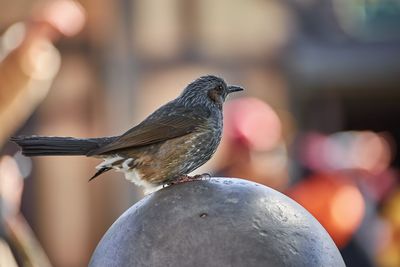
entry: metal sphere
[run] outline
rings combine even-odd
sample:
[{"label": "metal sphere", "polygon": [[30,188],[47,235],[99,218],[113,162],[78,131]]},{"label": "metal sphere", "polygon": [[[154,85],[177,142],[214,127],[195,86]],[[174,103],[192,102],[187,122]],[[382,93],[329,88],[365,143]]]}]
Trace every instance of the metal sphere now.
[{"label": "metal sphere", "polygon": [[90,266],[200,266],[244,266],[248,267],[257,266],[303,266],[312,267],[345,266],[339,251],[326,231],[303,207],[284,195],[263,185],[235,178],[213,178],[209,180],[196,181],[170,186],[147,196],[129,209],[111,226],[98,245],[91,259]]}]

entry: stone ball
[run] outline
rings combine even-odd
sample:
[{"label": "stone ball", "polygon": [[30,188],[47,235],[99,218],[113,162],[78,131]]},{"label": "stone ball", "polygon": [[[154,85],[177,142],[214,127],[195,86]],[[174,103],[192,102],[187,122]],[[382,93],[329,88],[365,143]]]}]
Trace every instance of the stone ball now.
[{"label": "stone ball", "polygon": [[127,210],[109,229],[99,243],[92,256],[89,266],[193,266],[238,266],[242,267],[263,266],[274,266],[339,267],[345,265],[340,253],[329,235],[316,219],[301,206],[286,196],[268,187],[249,181],[233,178],[211,178],[213,179],[183,183],[167,187],[147,196]]}]

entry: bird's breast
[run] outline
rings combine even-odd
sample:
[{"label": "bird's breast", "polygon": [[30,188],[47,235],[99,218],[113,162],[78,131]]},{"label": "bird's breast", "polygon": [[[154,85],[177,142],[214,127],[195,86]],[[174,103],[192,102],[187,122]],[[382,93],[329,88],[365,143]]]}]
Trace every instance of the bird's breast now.
[{"label": "bird's breast", "polygon": [[192,132],[182,136],[166,140],[149,146],[145,146],[126,151],[118,154],[124,158],[132,158],[133,160],[128,162],[130,166],[135,169],[137,173],[140,173],[140,178],[145,181],[152,184],[162,184],[184,175],[188,174],[209,160],[216,150],[221,139],[222,125],[222,119],[216,116],[212,116],[200,125]]}]

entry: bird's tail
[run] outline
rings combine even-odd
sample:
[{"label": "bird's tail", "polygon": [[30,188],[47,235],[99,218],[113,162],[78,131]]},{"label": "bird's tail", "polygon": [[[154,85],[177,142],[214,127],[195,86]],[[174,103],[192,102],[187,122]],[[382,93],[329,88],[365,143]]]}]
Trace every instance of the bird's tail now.
[{"label": "bird's tail", "polygon": [[100,147],[113,141],[118,137],[88,138],[82,139],[70,137],[56,137],[34,136],[18,136],[16,137],[11,137],[10,140],[18,144],[22,149],[22,154],[26,156],[30,156],[69,155],[86,155],[92,150],[100,148]]}]

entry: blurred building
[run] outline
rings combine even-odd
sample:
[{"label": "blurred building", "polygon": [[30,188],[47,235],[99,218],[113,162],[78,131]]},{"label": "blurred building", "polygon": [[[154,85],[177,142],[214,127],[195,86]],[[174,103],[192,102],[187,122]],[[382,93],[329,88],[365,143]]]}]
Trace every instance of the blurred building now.
[{"label": "blurred building", "polygon": [[[352,215],[347,226],[357,217],[362,219],[349,236],[347,242],[337,242],[348,266],[400,266],[399,254],[394,252],[397,242],[398,226],[388,219],[388,214],[381,215],[381,208],[390,203],[398,184],[399,155],[396,151],[400,140],[397,118],[400,113],[399,105],[400,95],[397,89],[400,83],[399,67],[400,45],[399,33],[400,17],[400,6],[398,1],[362,1],[323,0],[319,1],[290,1],[291,5],[296,14],[298,29],[292,40],[284,57],[284,63],[290,90],[290,102],[297,126],[298,134],[292,150],[294,162],[292,178],[299,181],[294,190],[294,198],[314,212],[313,214],[326,226],[334,238],[340,231],[338,226],[332,227],[333,219],[327,218],[335,214],[335,204],[342,196],[339,189],[335,194],[335,189],[340,183],[344,191],[350,185],[356,188],[343,203],[343,207],[348,207],[352,211],[348,216],[343,208],[342,221]],[[303,196],[325,191],[323,199],[333,197],[324,205],[324,210],[332,210],[329,215],[314,207],[316,200],[306,200]],[[362,203],[358,200],[360,192],[363,197]],[[325,184],[334,182],[330,186],[324,189]],[[364,209],[365,215],[358,212]],[[343,174],[346,181],[343,185]]]},{"label": "blurred building", "polygon": [[[138,122],[158,106],[175,97],[186,84],[201,75],[211,73],[223,76],[227,81],[245,86],[247,95],[267,104],[269,123],[261,123],[276,128],[264,136],[247,135],[243,121],[251,121],[253,132],[259,132],[253,117],[233,119],[234,142],[220,149],[214,159],[200,170],[246,177],[288,192],[304,192],[323,187],[326,192],[339,192],[339,199],[329,195],[316,200],[338,207],[336,215],[348,214],[349,209],[340,209],[352,198],[359,209],[350,230],[337,231],[344,255],[354,259],[357,251],[348,249],[347,245],[372,243],[369,247],[361,246],[359,256],[369,264],[397,267],[400,263],[395,235],[398,228],[394,214],[397,201],[397,182],[400,159],[396,149],[400,136],[398,121],[400,94],[396,91],[400,83],[399,42],[400,6],[397,1],[385,0],[369,1],[347,0],[247,0],[191,0],[130,0],[108,1],[81,0],[87,14],[87,25],[77,37],[60,39],[56,44],[62,60],[59,72],[47,97],[18,134],[32,134],[88,137],[119,134]],[[109,173],[89,184],[87,180],[93,173],[97,161],[80,157],[53,157],[28,159],[18,155],[16,146],[7,144],[1,153],[15,156],[26,179],[22,208],[54,266],[86,266],[96,244],[115,218],[141,197],[141,192],[119,174]],[[4,33],[13,24],[19,21],[32,21],[46,0],[2,2],[0,3],[0,32]],[[226,169],[227,163],[236,161],[241,150],[246,148],[247,163],[257,163],[246,170]],[[276,139],[272,145],[261,149],[252,140],[264,142],[263,138]],[[387,238],[359,239],[369,230]],[[302,194],[297,200],[308,208]],[[4,35],[0,40],[1,52],[5,45]],[[326,209],[321,222],[328,220]],[[348,260],[348,266],[358,266]],[[336,227],[330,218],[330,227]],[[289,183],[295,186],[286,190]]]}]

